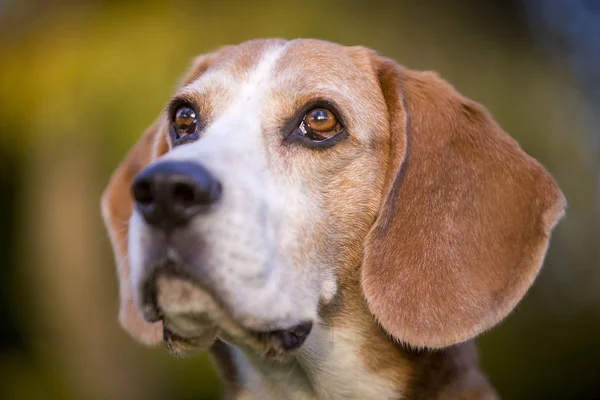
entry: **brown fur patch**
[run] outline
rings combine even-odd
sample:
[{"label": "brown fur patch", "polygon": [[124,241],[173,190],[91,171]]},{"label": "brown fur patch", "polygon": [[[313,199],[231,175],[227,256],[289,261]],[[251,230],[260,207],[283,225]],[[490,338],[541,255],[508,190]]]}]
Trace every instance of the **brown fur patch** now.
[{"label": "brown fur patch", "polygon": [[499,128],[481,106],[460,96],[452,87],[432,73],[405,70],[388,60],[378,58],[377,62],[385,95],[387,92],[392,129],[392,149],[386,186],[387,195],[378,218],[366,240],[362,285],[370,309],[385,329],[396,339],[416,347],[442,347],[465,341],[500,321],[520,300],[536,276],[544,257],[551,229],[565,208],[564,198],[551,176],[534,160],[525,154],[511,138]]}]

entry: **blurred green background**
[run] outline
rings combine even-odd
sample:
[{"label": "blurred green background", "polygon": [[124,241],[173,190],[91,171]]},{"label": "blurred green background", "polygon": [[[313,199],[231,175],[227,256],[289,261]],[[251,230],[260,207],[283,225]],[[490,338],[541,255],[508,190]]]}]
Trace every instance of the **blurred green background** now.
[{"label": "blurred green background", "polygon": [[317,37],[342,43],[367,45],[411,68],[436,70],[467,96],[485,104],[500,124],[555,175],[569,202],[567,216],[556,229],[542,273],[522,303],[503,324],[479,338],[480,360],[504,399],[600,399],[600,188],[599,161],[600,83],[600,2],[572,0],[532,1],[306,1],[299,2],[267,1],[226,2],[212,1],[132,2],[122,1],[0,0],[0,399],[216,399],[223,391],[206,355],[187,360],[172,359],[163,348],[149,349],[135,343],[117,324],[117,284],[111,251],[99,214],[99,198],[111,172],[135,140],[166,103],[184,69],[195,55],[229,44],[259,37]]}]

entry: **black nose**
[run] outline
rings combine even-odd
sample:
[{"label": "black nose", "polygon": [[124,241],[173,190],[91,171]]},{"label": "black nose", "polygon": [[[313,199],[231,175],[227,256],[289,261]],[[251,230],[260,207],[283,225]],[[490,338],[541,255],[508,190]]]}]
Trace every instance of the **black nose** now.
[{"label": "black nose", "polygon": [[131,188],[137,209],[142,215],[147,223],[153,226],[167,230],[186,223],[194,216],[201,212],[206,210],[220,198],[221,192],[221,184],[201,165],[189,162],[181,162],[165,161],[153,165],[143,170],[134,178]]}]

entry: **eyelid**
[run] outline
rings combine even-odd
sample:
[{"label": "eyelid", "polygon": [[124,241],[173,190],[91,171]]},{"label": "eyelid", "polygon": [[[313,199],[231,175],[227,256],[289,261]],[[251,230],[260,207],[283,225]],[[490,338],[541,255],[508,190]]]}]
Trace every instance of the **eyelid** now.
[{"label": "eyelid", "polygon": [[287,143],[300,142],[306,147],[317,150],[321,150],[329,148],[336,144],[345,140],[348,138],[348,134],[346,130],[342,129],[339,133],[329,138],[323,140],[317,141],[312,140],[306,137],[305,135],[291,134],[287,137]]}]

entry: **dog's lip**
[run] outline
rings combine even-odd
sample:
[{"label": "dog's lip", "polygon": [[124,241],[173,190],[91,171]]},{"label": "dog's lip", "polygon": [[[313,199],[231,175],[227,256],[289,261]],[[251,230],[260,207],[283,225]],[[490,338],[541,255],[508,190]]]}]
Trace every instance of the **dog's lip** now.
[{"label": "dog's lip", "polygon": [[192,344],[196,341],[197,337],[190,337],[184,336],[177,332],[178,331],[173,330],[166,325],[163,325],[163,332],[164,340],[166,341],[168,336],[169,337],[186,343]]},{"label": "dog's lip", "polygon": [[286,351],[292,351],[297,349],[303,345],[311,331],[313,325],[312,321],[305,321],[289,328],[260,332],[251,332],[256,338],[263,342],[277,340],[280,347]]},{"label": "dog's lip", "polygon": [[150,306],[144,316],[151,316],[157,321],[162,321],[166,340],[167,336],[172,340],[180,341],[192,347],[199,342],[205,340],[208,332],[215,332],[218,337],[224,335],[234,340],[239,339],[249,338],[256,342],[274,345],[285,352],[293,352],[302,346],[312,330],[313,322],[309,320],[297,322],[287,323],[283,326],[276,324],[265,323],[265,329],[248,328],[227,316],[228,324],[221,326],[210,319],[209,314],[201,312],[197,313],[192,312],[188,313],[173,314],[164,311],[158,306]]},{"label": "dog's lip", "polygon": [[145,269],[152,272],[144,279],[144,285],[141,289],[141,305],[140,309],[143,319],[149,322],[158,322],[164,318],[164,313],[158,303],[157,282],[160,277],[170,277],[195,282],[194,278],[190,276],[189,272],[181,266],[181,263],[177,261],[177,254],[171,250],[167,254],[162,257],[157,257],[156,259],[149,261]]},{"label": "dog's lip", "polygon": [[[282,349],[289,351],[299,348],[305,341],[312,329],[313,325],[313,321],[304,321],[286,328],[263,330],[258,330],[248,329],[238,325],[238,326],[244,334],[262,342],[266,342],[276,340]],[[198,324],[199,329],[196,331],[182,328],[176,324],[171,319],[161,318],[165,329],[178,340],[192,342],[202,337],[201,332],[205,332],[207,329],[213,329],[218,327],[204,322]],[[197,318],[191,314],[186,316],[191,322]]]},{"label": "dog's lip", "polygon": [[143,305],[141,310],[143,319],[148,322],[151,323],[157,322],[162,320],[163,318],[162,312],[159,308],[147,303]]},{"label": "dog's lip", "polygon": [[[238,325],[238,334],[233,336],[226,330],[215,325],[209,326],[204,326],[201,330],[199,325],[198,331],[182,329],[175,324],[171,323],[169,319],[163,319],[164,337],[166,344],[168,339],[180,341],[192,347],[196,344],[204,340],[207,332],[214,332],[215,336],[226,340],[235,342],[238,340],[246,341],[252,339],[251,341],[261,343],[270,347],[275,347],[287,353],[291,353],[298,349],[304,344],[312,329],[313,325],[313,321],[307,321],[301,322],[286,328],[267,330],[257,330],[247,329]],[[193,320],[193,316],[189,317]]]}]

